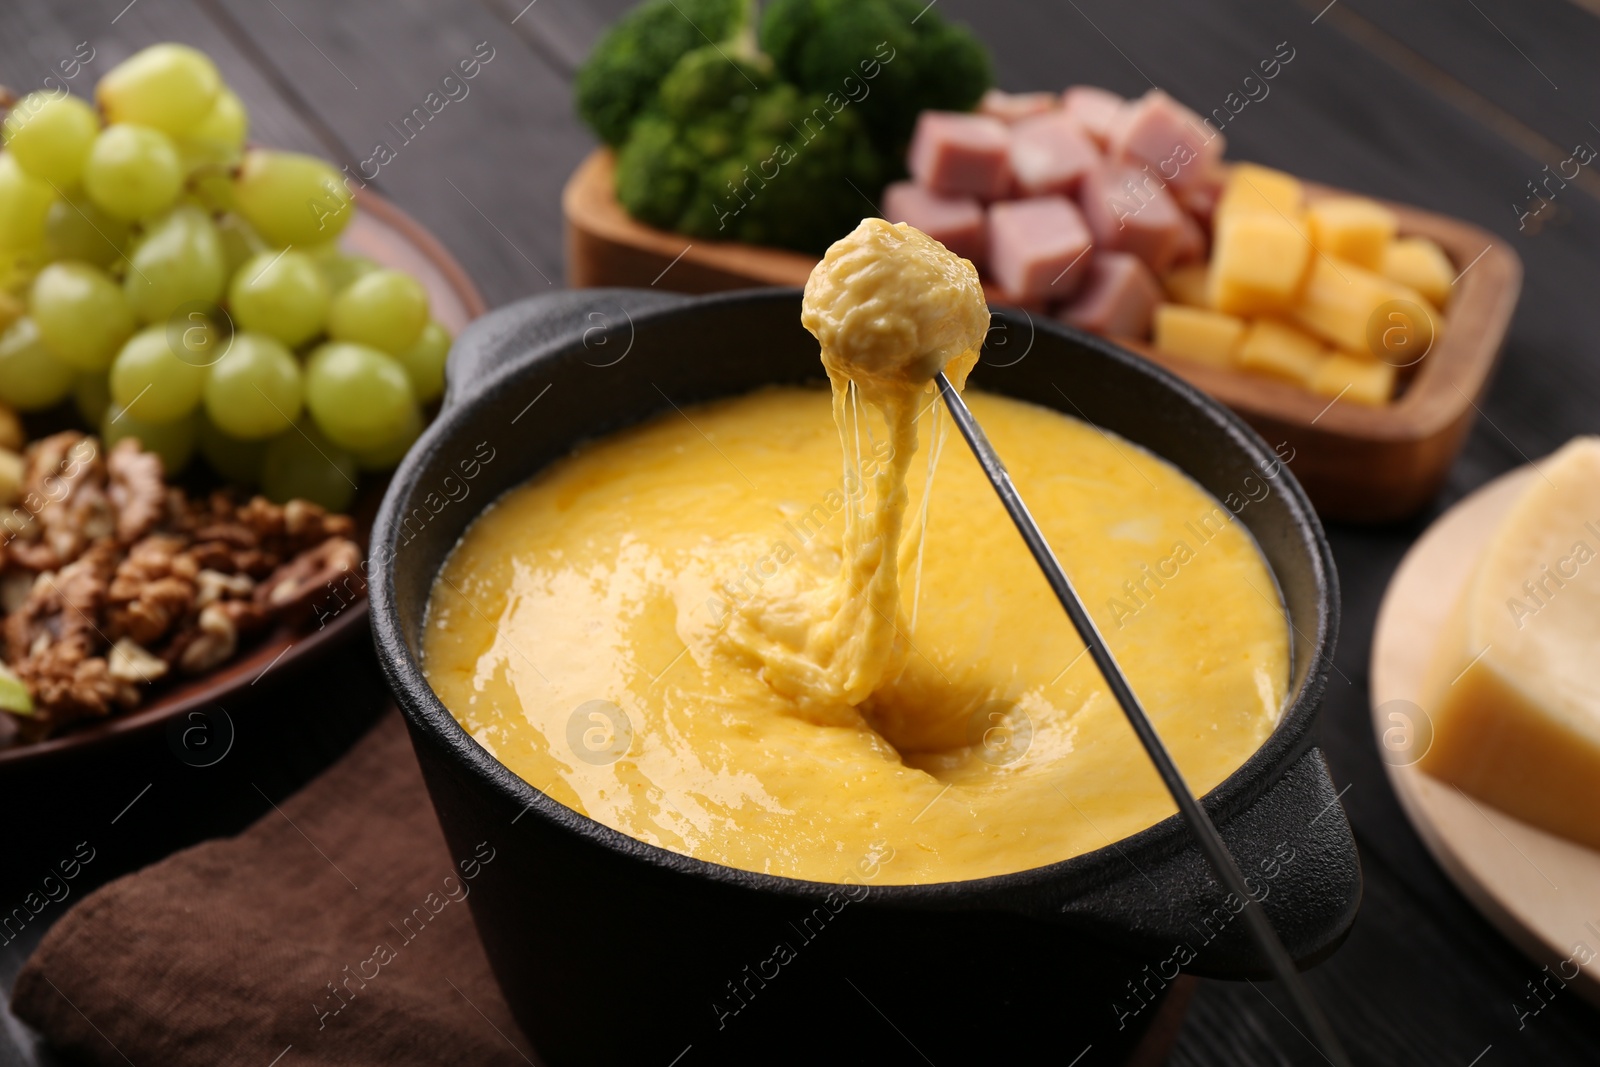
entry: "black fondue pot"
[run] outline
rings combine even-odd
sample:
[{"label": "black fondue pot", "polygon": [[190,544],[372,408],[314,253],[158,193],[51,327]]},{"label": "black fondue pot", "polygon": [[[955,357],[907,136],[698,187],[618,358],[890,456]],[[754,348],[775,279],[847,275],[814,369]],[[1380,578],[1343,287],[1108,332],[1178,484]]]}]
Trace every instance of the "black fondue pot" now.
[{"label": "black fondue pot", "polygon": [[[429,591],[446,555],[481,509],[577,444],[682,405],[821,376],[816,341],[801,327],[798,291],[764,290],[695,298],[638,290],[589,290],[529,299],[487,315],[463,333],[452,352],[446,407],[395,474],[373,531],[372,617],[381,663],[407,722],[440,822],[457,859],[493,855],[472,883],[470,906],[497,978],[538,1056],[550,1064],[861,1063],[1123,1063],[1179,973],[1257,978],[1266,971],[1243,925],[1177,816],[1090,853],[1037,869],[967,881],[924,885],[828,885],[731,869],[640,842],[562,806],[499,764],[459,726],[426,683],[417,658]],[[1332,661],[1340,605],[1333,562],[1318,521],[1281,455],[1223,407],[1169,373],[1103,340],[1021,312],[998,310],[972,385],[1060,410],[1122,435],[1174,463],[1236,514],[1254,536],[1276,576],[1293,627],[1292,699],[1268,741],[1203,800],[1293,956],[1307,966],[1336,949],[1353,921],[1362,888],[1356,846],[1312,732]]]}]

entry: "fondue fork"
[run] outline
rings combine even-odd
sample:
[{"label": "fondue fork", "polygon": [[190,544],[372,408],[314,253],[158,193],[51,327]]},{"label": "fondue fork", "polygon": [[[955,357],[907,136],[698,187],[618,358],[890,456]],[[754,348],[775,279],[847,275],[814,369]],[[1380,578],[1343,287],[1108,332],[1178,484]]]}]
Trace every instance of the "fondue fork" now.
[{"label": "fondue fork", "polygon": [[1337,1067],[1347,1067],[1351,1063],[1259,902],[1250,893],[1239,868],[1210,817],[1191,791],[1037,524],[1010,479],[1009,472],[958,392],[941,370],[934,380],[959,430],[976,457],[1140,741],[1221,883],[1244,903],[1242,912],[1249,930],[1280,984],[1284,986],[1326,1058]]}]

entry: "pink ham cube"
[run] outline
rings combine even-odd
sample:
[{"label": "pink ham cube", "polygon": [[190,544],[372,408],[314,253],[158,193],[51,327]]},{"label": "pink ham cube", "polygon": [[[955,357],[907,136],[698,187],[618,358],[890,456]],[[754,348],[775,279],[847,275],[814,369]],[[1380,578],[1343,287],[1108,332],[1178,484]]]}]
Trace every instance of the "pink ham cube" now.
[{"label": "pink ham cube", "polygon": [[892,222],[905,222],[934,238],[958,255],[981,265],[985,257],[986,235],[985,216],[982,206],[972,197],[942,197],[910,181],[891,184],[884,192],[882,202],[883,217]]},{"label": "pink ham cube", "polygon": [[1050,92],[1034,92],[1015,94],[992,88],[985,92],[979,103],[977,110],[981,114],[996,118],[1005,123],[1011,124],[1026,118],[1056,110],[1060,104],[1057,96]]},{"label": "pink ham cube", "polygon": [[1183,212],[1180,221],[1180,229],[1178,242],[1174,250],[1171,265],[1175,266],[1190,262],[1206,259],[1207,243],[1205,232],[1193,216]]},{"label": "pink ham cube", "polygon": [[1103,150],[1109,142],[1112,130],[1120,113],[1127,101],[1116,93],[1094,86],[1078,85],[1067,88],[1062,96],[1063,111]]},{"label": "pink ham cube", "polygon": [[1101,159],[1099,151],[1076,123],[1063,112],[1058,111],[1025,119],[1015,124],[1011,131],[1010,164],[1016,188],[1023,197],[1035,197],[1055,194],[1072,195],[1087,172],[1099,164]]},{"label": "pink ham cube", "polygon": [[1206,125],[1198,115],[1159,90],[1153,89],[1118,114],[1106,152],[1111,159],[1149,167],[1156,176],[1178,188],[1190,188],[1213,180],[1225,146],[1225,139],[1217,130]]},{"label": "pink ham cube", "polygon": [[1139,256],[1158,277],[1166,272],[1191,243],[1192,235],[1186,232],[1185,222],[1192,224],[1167,190],[1147,169],[1109,163],[1086,176],[1079,191],[1079,202],[1096,246],[1101,249],[1129,252]]},{"label": "pink ham cube", "polygon": [[992,116],[951,112],[925,111],[919,115],[909,151],[909,170],[917,183],[942,196],[972,196],[988,202],[1007,195],[1010,185],[1008,128]]},{"label": "pink ham cube", "polygon": [[1216,207],[1221,197],[1222,185],[1221,178],[1191,187],[1172,190],[1181,207],[1203,227],[1208,230],[1211,228]]},{"label": "pink ham cube", "polygon": [[1052,196],[996,203],[989,208],[989,271],[1007,301],[1019,303],[1071,297],[1089,271],[1090,233],[1079,210],[1066,197]]},{"label": "pink ham cube", "polygon": [[1085,287],[1062,312],[1059,317],[1071,325],[1108,336],[1142,339],[1148,336],[1155,307],[1163,300],[1162,290],[1155,276],[1140,258],[1129,253],[1097,251]]}]

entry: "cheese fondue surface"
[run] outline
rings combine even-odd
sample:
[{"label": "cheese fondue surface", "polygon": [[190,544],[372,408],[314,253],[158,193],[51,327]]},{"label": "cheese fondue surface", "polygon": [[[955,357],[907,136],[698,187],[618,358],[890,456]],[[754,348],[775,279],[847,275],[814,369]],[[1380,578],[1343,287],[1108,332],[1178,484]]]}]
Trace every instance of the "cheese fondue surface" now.
[{"label": "cheese fondue surface", "polygon": [[[435,582],[424,634],[424,671],[445,705],[489,753],[553,799],[640,840],[728,866],[820,881],[860,880],[866,870],[878,884],[951,881],[1033,868],[1104,846],[1172,814],[1173,804],[976,463],[959,442],[940,452],[934,395],[915,390],[898,451],[893,416],[835,380],[836,392],[782,387],[677,412],[584,446],[491,506],[466,533]],[[1286,695],[1289,650],[1286,620],[1270,570],[1234,515],[1174,468],[1131,443],[1051,410],[981,393],[968,399],[1196,794],[1213,788],[1271,733]],[[906,474],[893,532],[885,526],[895,474]],[[848,587],[852,573],[878,592]],[[872,648],[852,643],[871,629]]]}]

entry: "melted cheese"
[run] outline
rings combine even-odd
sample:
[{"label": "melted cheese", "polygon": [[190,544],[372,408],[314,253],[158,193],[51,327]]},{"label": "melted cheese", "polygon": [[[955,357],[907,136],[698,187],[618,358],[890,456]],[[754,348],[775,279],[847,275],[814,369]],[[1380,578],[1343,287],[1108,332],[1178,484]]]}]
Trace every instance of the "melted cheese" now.
[{"label": "melted cheese", "polygon": [[[833,415],[842,451],[847,492],[838,572],[831,580],[807,584],[775,583],[736,608],[727,636],[730,647],[746,655],[764,682],[823,722],[850,722],[853,709],[903,669],[909,649],[901,607],[899,552],[908,497],[907,477],[917,445],[916,419],[936,402],[931,380],[948,366],[958,389],[975,363],[990,319],[976,268],[915,228],[871,217],[831,247],[807,280],[801,321],[817,338],[832,387]],[[867,478],[863,439],[876,446],[875,422],[883,434],[886,451],[870,477],[871,503],[858,490]],[[922,536],[917,537],[919,572]]]},{"label": "melted cheese", "polygon": [[[1170,800],[970,453],[952,446],[941,459],[930,498],[914,477],[905,510],[930,515],[913,626],[911,558],[896,610],[904,657],[863,700],[800,701],[771,685],[729,632],[748,610],[764,610],[768,634],[783,636],[780,605],[789,604],[787,648],[803,648],[818,624],[798,594],[830,587],[846,566],[845,524],[892,459],[880,431],[862,422],[863,482],[843,475],[829,394],[786,387],[674,413],[583,447],[484,511],[445,564],[427,615],[423,655],[430,684],[473,737],[515,773],[564,804],[644,841],[728,866],[823,881],[860,877],[869,864],[880,884],[957,880],[1036,867],[1106,845],[1172,813]],[[1170,465],[1130,443],[1051,410],[979,393],[969,400],[1192,786],[1203,793],[1241,764],[1271,732],[1287,690],[1288,630],[1271,575],[1250,537],[1228,511]],[[927,455],[937,406],[920,393],[922,455]]]}]

